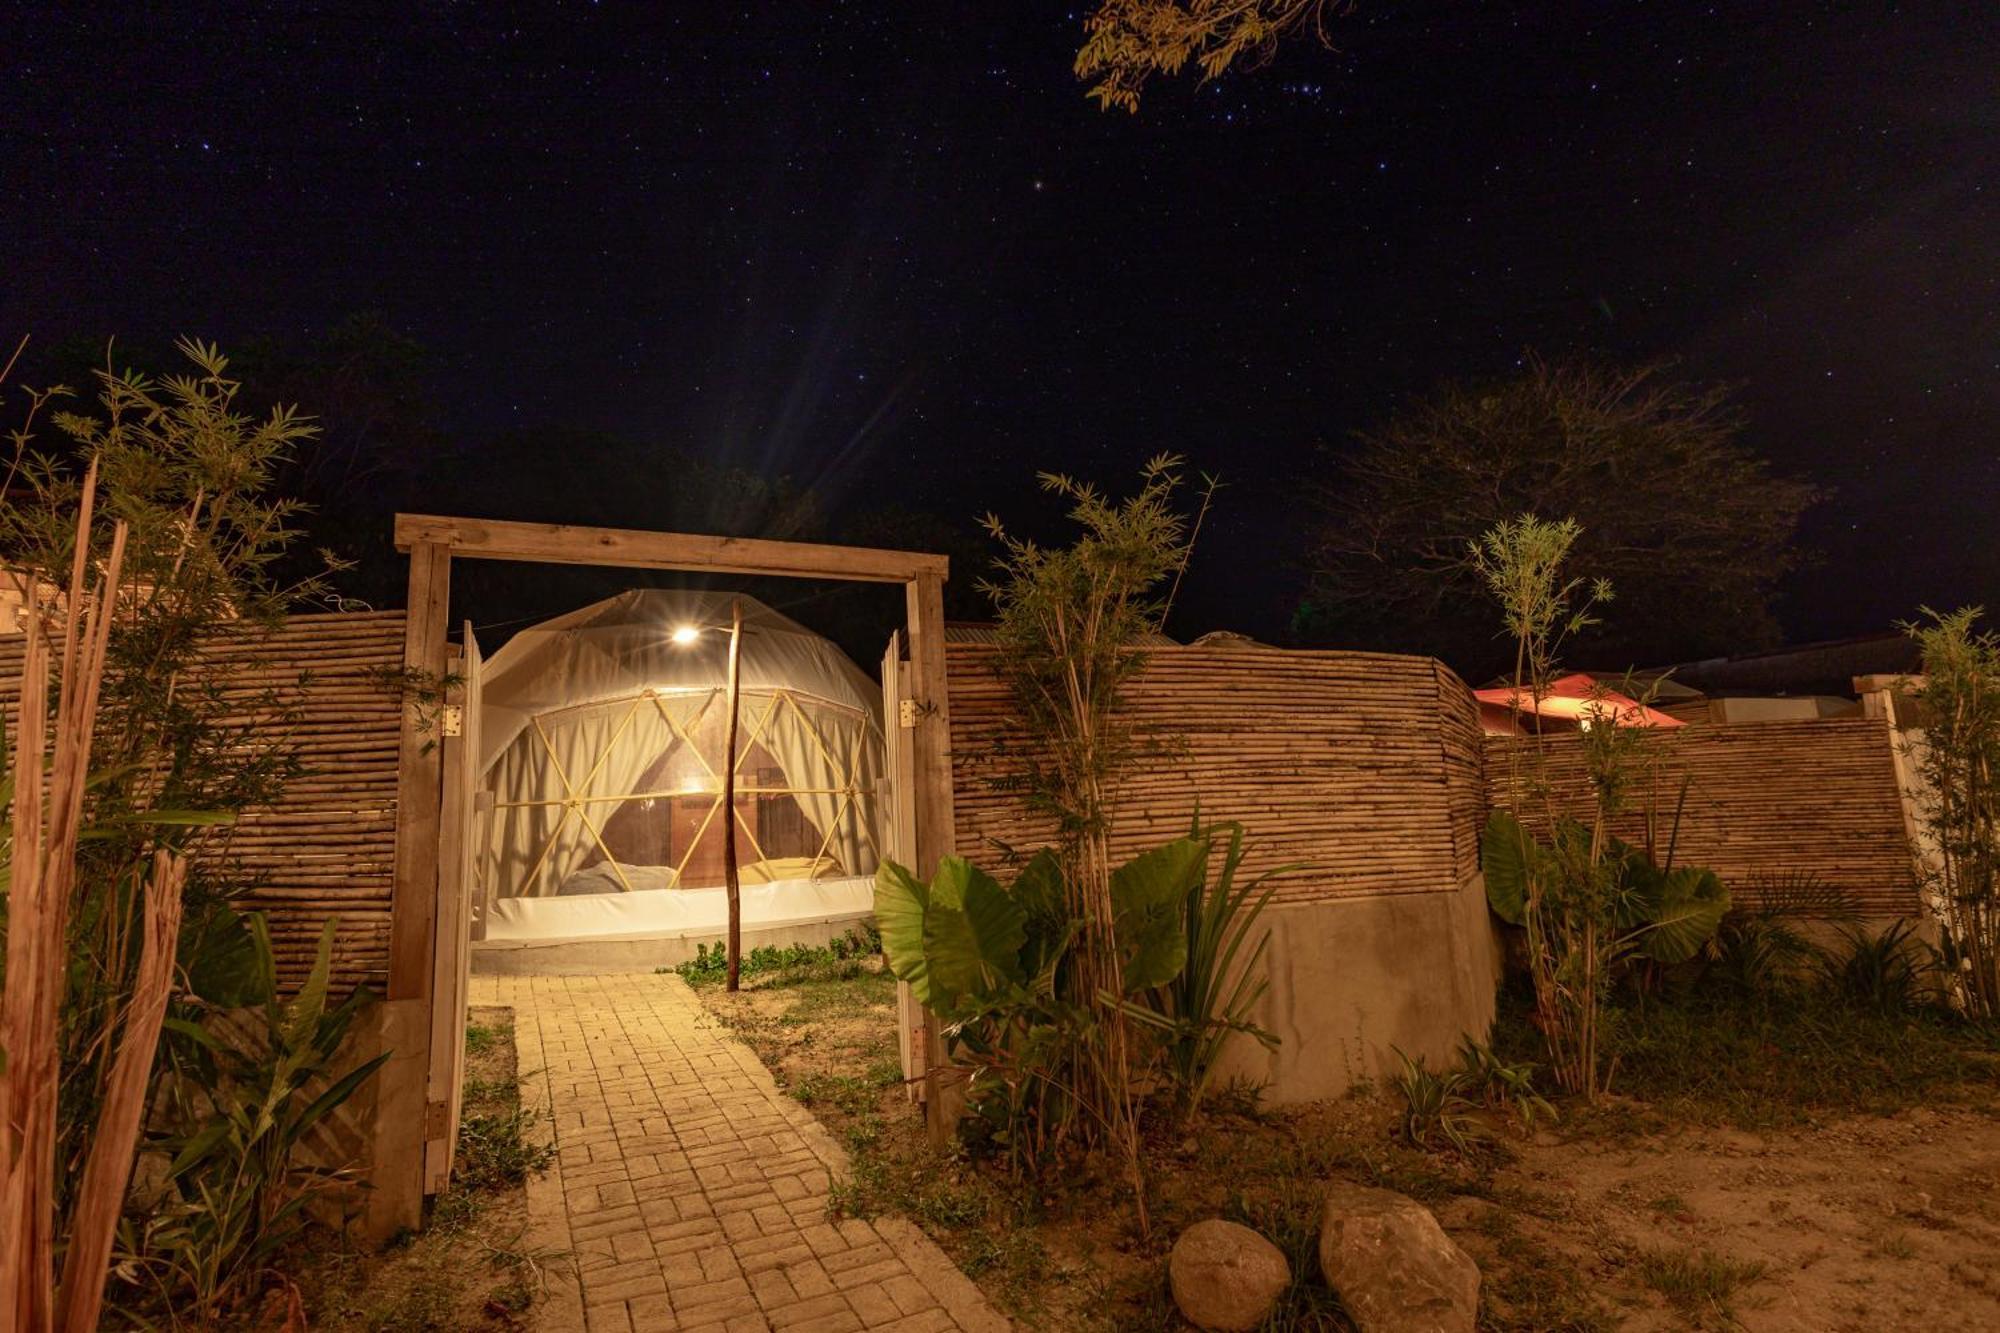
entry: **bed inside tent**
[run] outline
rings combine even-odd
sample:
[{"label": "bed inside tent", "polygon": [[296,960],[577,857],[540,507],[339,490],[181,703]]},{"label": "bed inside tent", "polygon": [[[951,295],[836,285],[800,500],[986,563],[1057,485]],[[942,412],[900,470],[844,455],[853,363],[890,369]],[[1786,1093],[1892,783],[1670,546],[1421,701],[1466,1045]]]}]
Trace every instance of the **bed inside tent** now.
[{"label": "bed inside tent", "polygon": [[731,594],[636,589],[520,632],[482,666],[480,715],[481,808],[473,907],[473,970],[506,973],[590,973],[670,967],[725,939],[724,819],[735,819],[743,948],[825,943],[856,928],[872,914],[883,747],[880,688],[828,641],[749,597],[743,598],[735,809],[722,811]]}]

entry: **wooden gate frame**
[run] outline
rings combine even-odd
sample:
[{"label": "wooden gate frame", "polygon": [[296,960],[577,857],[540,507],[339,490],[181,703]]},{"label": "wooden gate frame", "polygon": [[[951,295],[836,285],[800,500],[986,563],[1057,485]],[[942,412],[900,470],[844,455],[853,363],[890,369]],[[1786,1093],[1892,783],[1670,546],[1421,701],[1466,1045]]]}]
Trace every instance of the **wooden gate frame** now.
[{"label": "wooden gate frame", "polygon": [[[398,513],[394,523],[394,546],[410,557],[404,668],[420,688],[446,677],[450,570],[452,557],[904,585],[911,701],[905,717],[884,719],[907,732],[912,845],[903,849],[917,874],[928,879],[954,844],[942,588],[950,568],[943,555],[822,544]],[[398,796],[387,999],[418,1002],[423,1021],[402,1028],[424,1044],[414,1068],[423,1072],[425,1142],[448,1132],[449,1106],[428,1093],[434,1063],[432,1002],[441,928],[455,925],[455,909],[440,908],[444,754],[424,715],[422,700],[407,701],[398,754]],[[926,1097],[927,1125],[934,1140],[944,1135],[942,1098]],[[413,1200],[422,1198],[424,1148],[416,1150]],[[402,1180],[377,1182],[402,1195]],[[936,1042],[934,1019],[926,1034]]]}]

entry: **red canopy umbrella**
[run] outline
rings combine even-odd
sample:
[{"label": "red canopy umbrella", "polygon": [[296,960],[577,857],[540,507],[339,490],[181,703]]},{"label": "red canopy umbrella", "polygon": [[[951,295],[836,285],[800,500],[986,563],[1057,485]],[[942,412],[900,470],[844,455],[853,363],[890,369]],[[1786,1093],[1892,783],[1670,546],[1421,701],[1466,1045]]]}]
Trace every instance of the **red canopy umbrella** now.
[{"label": "red canopy umbrella", "polygon": [[1517,697],[1519,712],[1583,724],[1604,717],[1619,725],[1673,728],[1684,726],[1684,722],[1605,686],[1587,673],[1573,673],[1553,681],[1538,701],[1529,690],[1517,694],[1512,684],[1473,691],[1480,703],[1495,706],[1507,713],[1512,713]]}]

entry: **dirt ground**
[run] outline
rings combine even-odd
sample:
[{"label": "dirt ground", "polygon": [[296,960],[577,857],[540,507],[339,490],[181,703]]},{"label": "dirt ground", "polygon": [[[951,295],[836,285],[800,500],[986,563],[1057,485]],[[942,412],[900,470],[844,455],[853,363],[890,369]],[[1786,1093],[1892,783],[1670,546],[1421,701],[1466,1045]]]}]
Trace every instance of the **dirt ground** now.
[{"label": "dirt ground", "polygon": [[[1675,1327],[1689,1320],[1683,1312],[1660,1310],[1652,1292],[1632,1281],[1637,1257],[1646,1251],[1705,1250],[1763,1268],[1729,1303],[1740,1326],[1754,1330],[2000,1329],[2000,1121],[1989,1111],[1915,1109],[1891,1118],[1847,1118],[1807,1132],[1754,1133],[1707,1129],[1617,1144],[1589,1137],[1558,1145],[1530,1144],[1497,1177],[1500,1198],[1517,1185],[1534,1204],[1522,1228],[1571,1256],[1627,1317],[1627,1328]],[[1465,1199],[1440,1209],[1441,1219],[1478,1258],[1490,1259],[1495,1247],[1479,1223],[1490,1203]]]},{"label": "dirt ground", "polygon": [[[1084,1162],[1055,1189],[1036,1190],[955,1153],[940,1157],[924,1148],[919,1116],[896,1081],[892,983],[875,972],[836,980],[761,978],[738,996],[702,992],[717,1017],[750,1041],[785,1086],[847,1142],[858,1166],[850,1207],[906,1213],[926,1229],[996,1302],[1030,1328],[1181,1329],[1164,1290],[1164,1250],[1181,1228],[1205,1216],[1226,1215],[1255,1224],[1308,1269],[1321,1182],[1340,1175],[1421,1197],[1483,1268],[1486,1329],[1970,1330],[2000,1328],[2000,1103],[1986,1093],[1952,1109],[1920,1109],[1767,1133],[1705,1127],[1656,1133],[1657,1117],[1636,1103],[1530,1135],[1511,1128],[1476,1162],[1413,1150],[1395,1141],[1392,1096],[1380,1093],[1293,1109],[1219,1108],[1197,1132],[1168,1135],[1148,1146],[1154,1227],[1139,1237],[1128,1205],[1105,1206],[1112,1173]],[[1351,1327],[1328,1293],[1302,1282],[1273,1328],[1340,1329]]]}]

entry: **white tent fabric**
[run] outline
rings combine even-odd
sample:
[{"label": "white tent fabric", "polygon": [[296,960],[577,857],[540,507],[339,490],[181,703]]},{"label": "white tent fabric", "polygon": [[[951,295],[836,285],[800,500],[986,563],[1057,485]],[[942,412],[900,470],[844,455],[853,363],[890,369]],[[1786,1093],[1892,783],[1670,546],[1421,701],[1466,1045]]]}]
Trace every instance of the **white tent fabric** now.
[{"label": "white tent fabric", "polygon": [[[636,589],[519,633],[485,664],[482,678],[483,770],[495,803],[480,870],[481,915],[496,922],[504,900],[705,888],[720,883],[721,808],[730,594]],[[878,859],[877,790],[882,764],[879,688],[830,643],[752,599],[744,598],[737,782],[738,855],[746,884],[870,876]]]}]

